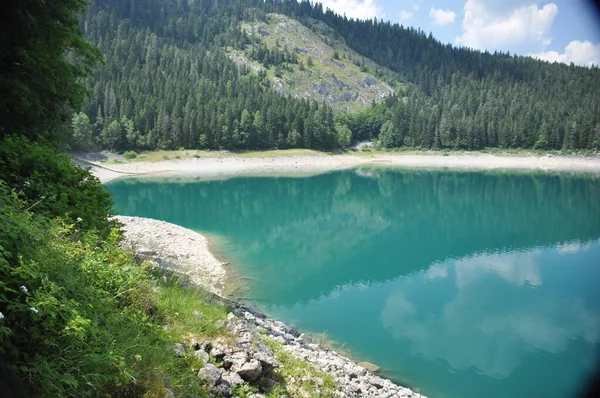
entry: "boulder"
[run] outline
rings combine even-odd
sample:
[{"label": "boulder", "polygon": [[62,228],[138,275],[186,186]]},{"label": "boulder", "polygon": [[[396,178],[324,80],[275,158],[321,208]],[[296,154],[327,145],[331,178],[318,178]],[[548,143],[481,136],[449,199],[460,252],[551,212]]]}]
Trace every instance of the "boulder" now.
[{"label": "boulder", "polygon": [[373,378],[369,380],[370,384],[378,389],[382,389],[384,386],[383,380],[379,378]]},{"label": "boulder", "polygon": [[262,371],[262,367],[260,362],[256,359],[252,359],[244,364],[237,372],[241,378],[247,381],[252,381],[257,379],[261,375]]},{"label": "boulder", "polygon": [[232,373],[227,372],[223,374],[222,379],[224,381],[227,383],[231,386],[239,385],[244,383],[244,381],[240,376],[239,374],[234,372]]},{"label": "boulder", "polygon": [[227,347],[224,346],[219,344],[214,344],[216,345],[213,345],[209,352],[212,357],[214,358],[218,361],[222,361],[226,355]]},{"label": "boulder", "polygon": [[226,325],[225,321],[223,320],[217,320],[214,325],[215,328],[218,329],[223,329]]},{"label": "boulder", "polygon": [[308,335],[304,334],[302,334],[299,336],[299,340],[303,343],[306,344],[310,344],[315,342],[314,341],[312,337]]},{"label": "boulder", "polygon": [[249,358],[248,359],[248,354],[244,351],[239,351],[229,355],[225,355],[223,358],[223,367],[234,372],[242,368],[243,365],[248,362]]},{"label": "boulder", "polygon": [[214,365],[208,362],[205,366],[200,369],[198,373],[198,377],[199,377],[206,381],[209,385],[213,386],[217,384],[217,383],[221,378],[223,370],[218,368]]},{"label": "boulder", "polygon": [[271,356],[270,356],[263,352],[258,352],[253,355],[253,358],[259,361],[262,367],[264,373],[265,372],[269,372],[273,370],[274,369],[279,367],[279,365],[275,359]]},{"label": "boulder", "polygon": [[222,380],[221,380],[219,384],[216,385],[211,388],[211,392],[217,397],[223,397],[228,398],[232,396],[233,395],[230,389],[228,384]]},{"label": "boulder", "polygon": [[194,352],[194,356],[204,363],[208,363],[209,361],[209,354],[205,351],[203,349],[199,349]]}]

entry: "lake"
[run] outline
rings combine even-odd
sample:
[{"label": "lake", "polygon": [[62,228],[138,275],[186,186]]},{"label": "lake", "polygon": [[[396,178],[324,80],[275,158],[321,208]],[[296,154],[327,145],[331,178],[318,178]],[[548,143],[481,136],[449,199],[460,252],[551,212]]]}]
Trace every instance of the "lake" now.
[{"label": "lake", "polygon": [[414,388],[431,397],[572,397],[594,365],[600,338],[600,183],[599,177],[556,174],[481,172],[415,171],[368,168],[342,171],[305,178],[277,177],[243,177],[210,181],[176,178],[158,180],[122,179],[105,185],[112,192],[119,214],[159,219],[208,234],[219,257],[230,262],[246,283],[242,298],[301,331],[324,335],[350,352],[356,360],[374,362],[391,380]]}]

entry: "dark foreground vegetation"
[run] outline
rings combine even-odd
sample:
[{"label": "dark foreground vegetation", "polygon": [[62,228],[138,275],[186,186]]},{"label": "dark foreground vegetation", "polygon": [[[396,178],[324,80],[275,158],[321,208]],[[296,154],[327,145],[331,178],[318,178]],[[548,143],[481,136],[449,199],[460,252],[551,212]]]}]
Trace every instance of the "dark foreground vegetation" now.
[{"label": "dark foreground vegetation", "polygon": [[[0,356],[0,395],[7,397],[139,396],[164,397],[168,388],[179,396],[205,396],[204,383],[190,370],[203,364],[194,356],[173,356],[173,345],[191,331],[202,337],[224,335],[225,331],[214,326],[216,320],[225,318],[226,308],[212,304],[202,292],[184,288],[170,277],[136,261],[130,254],[118,248],[120,232],[110,217],[111,199],[96,177],[72,164],[67,156],[56,154],[65,123],[82,102],[85,89],[78,81],[98,58],[98,52],[84,41],[77,14],[85,12],[86,3],[79,0],[51,0],[44,2],[9,1],[0,18],[0,84],[2,91],[0,114]],[[194,311],[202,312],[202,317],[191,316]]]}]

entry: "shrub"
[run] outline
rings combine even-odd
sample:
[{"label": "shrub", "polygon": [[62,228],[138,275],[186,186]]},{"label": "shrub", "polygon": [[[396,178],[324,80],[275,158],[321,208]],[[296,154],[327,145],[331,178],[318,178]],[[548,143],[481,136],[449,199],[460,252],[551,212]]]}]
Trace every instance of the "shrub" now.
[{"label": "shrub", "polygon": [[108,192],[104,190],[99,180],[88,171],[73,164],[67,156],[56,153],[56,148],[44,143],[32,143],[22,136],[9,136],[0,143],[0,180],[4,181],[7,187],[14,190],[29,209],[36,213],[50,218],[62,217],[73,222],[80,219],[79,226],[84,229],[97,229],[104,237],[115,224],[109,220],[113,203]]},{"label": "shrub", "polygon": [[[66,223],[60,220],[49,220],[26,211],[16,193],[0,185],[0,338],[0,354],[3,366],[25,382],[29,396],[54,397],[123,396],[141,396],[152,391],[155,396],[164,396],[166,391],[164,380],[169,380],[178,396],[203,396],[201,382],[189,368],[198,365],[193,358],[173,356],[172,345],[183,336],[173,334],[173,326],[167,332],[162,325],[172,325],[172,311],[191,312],[198,308],[208,315],[210,311],[202,307],[182,308],[179,302],[195,305],[200,297],[176,285],[165,287],[171,298],[162,304],[161,287],[149,269],[138,265],[128,253],[117,248],[120,231],[113,229],[105,241],[94,233],[79,230],[78,223]],[[211,318],[190,317],[196,321],[195,330],[203,330],[224,315],[224,310],[214,309]],[[190,330],[183,325],[180,330]]]},{"label": "shrub", "polygon": [[126,159],[131,160],[131,159],[135,159],[138,155],[135,151],[126,151],[123,155]]}]

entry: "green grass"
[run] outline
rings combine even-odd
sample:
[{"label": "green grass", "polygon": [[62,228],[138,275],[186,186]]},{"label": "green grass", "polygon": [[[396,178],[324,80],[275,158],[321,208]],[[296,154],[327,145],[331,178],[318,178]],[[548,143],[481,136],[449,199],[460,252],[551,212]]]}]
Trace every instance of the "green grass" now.
[{"label": "green grass", "polygon": [[447,148],[438,150],[409,147],[400,147],[402,148],[388,149],[378,148],[362,151],[350,151],[346,152],[354,155],[367,157],[390,156],[409,156],[413,155],[426,156],[442,156],[465,155],[471,155],[488,154],[496,156],[521,156],[544,156],[548,155],[557,156],[598,156],[599,152],[592,150],[545,150],[517,148],[486,148],[479,150],[468,150]]},{"label": "green grass", "polygon": [[179,341],[193,337],[212,339],[219,337],[225,339],[229,339],[229,335],[224,328],[216,328],[215,324],[218,320],[225,319],[228,311],[222,304],[214,300],[212,295],[200,289],[196,289],[192,287],[184,288],[178,278],[165,276],[168,281],[159,287],[158,294],[159,308],[165,313],[170,314],[168,333],[172,341]]},{"label": "green grass", "polygon": [[202,366],[193,355],[175,356],[173,349],[176,343],[188,340],[191,336],[203,339],[229,339],[228,332],[215,326],[217,320],[226,318],[227,308],[202,291],[186,287],[175,278],[156,270],[148,264],[139,264],[130,253],[117,247],[119,232],[115,230],[105,239],[100,239],[95,233],[78,230],[78,223],[68,224],[58,219],[43,219],[30,214],[15,195],[0,188],[0,288],[3,317],[0,321],[0,348],[4,365],[24,381],[31,396],[74,397],[95,396],[164,397],[168,386],[178,396],[206,396],[205,388],[192,369]]},{"label": "green grass", "polygon": [[[325,373],[309,363],[298,359],[285,350],[282,344],[275,341],[268,337],[264,337],[263,341],[274,354],[276,359],[281,366],[274,372],[279,376],[285,380],[294,380],[294,382],[283,385],[275,386],[266,396],[271,398],[275,398],[284,395],[289,395],[293,397],[302,396],[301,390],[304,390],[311,397],[331,397],[336,389],[336,383],[332,376]],[[322,383],[316,383],[315,380],[322,380]],[[308,380],[303,380],[308,375]]]},{"label": "green grass", "polygon": [[190,150],[162,150],[150,152],[146,152],[139,154],[136,158],[131,160],[133,162],[153,162],[176,159],[178,160],[193,159],[216,158],[245,158],[268,157],[283,157],[306,156],[316,156],[329,155],[329,153],[306,149],[287,149],[283,150],[249,151],[212,151]]}]

